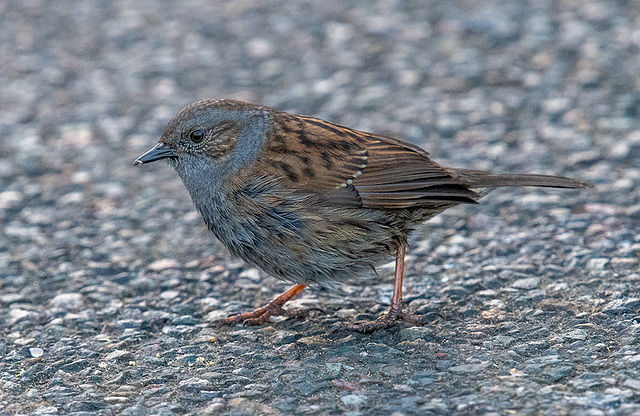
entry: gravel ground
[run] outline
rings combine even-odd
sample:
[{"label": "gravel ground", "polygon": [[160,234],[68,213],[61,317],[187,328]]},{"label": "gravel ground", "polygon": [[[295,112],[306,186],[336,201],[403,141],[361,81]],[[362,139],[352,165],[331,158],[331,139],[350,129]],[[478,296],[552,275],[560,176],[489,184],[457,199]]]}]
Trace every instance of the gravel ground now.
[{"label": "gravel ground", "polygon": [[[640,57],[640,3],[633,1],[324,1],[180,1],[136,1],[0,1],[0,415],[342,414],[447,415],[614,415],[640,414]],[[581,191],[510,189],[492,192],[479,206],[454,207],[414,233],[407,261],[406,302],[410,311],[441,313],[445,318],[423,328],[398,327],[368,335],[346,332],[342,324],[376,317],[389,305],[392,267],[381,267],[379,281],[343,286],[339,292],[309,289],[292,305],[322,308],[305,319],[278,320],[259,328],[209,328],[207,323],[228,313],[258,307],[287,285],[231,258],[204,227],[177,175],[165,163],[133,168],[131,161],[154,144],[170,116],[198,98],[239,98],[409,140],[429,150],[437,161],[453,166],[511,172],[557,173],[589,181],[596,187]]]}]

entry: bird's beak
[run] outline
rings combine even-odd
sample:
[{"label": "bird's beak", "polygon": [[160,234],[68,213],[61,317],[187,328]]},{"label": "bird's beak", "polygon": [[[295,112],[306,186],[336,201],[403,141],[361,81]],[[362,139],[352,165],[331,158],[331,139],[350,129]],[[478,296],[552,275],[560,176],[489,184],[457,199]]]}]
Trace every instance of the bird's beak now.
[{"label": "bird's beak", "polygon": [[148,163],[162,159],[167,158],[175,158],[176,156],[175,149],[164,147],[167,146],[163,143],[158,143],[158,144],[142,155],[136,159],[133,163],[135,165],[140,165],[144,163]]}]

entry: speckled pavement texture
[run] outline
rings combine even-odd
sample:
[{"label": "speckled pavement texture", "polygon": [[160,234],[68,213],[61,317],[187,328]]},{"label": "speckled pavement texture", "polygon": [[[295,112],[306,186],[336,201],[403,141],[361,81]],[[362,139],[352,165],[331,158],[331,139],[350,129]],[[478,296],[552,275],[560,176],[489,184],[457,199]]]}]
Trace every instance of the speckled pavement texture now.
[{"label": "speckled pavement texture", "polygon": [[[640,5],[637,1],[526,1],[184,1],[11,0],[0,2],[0,415],[419,415],[634,415],[640,413]],[[209,321],[259,306],[288,286],[231,258],[204,227],[177,175],[166,163],[133,168],[132,160],[155,143],[168,119],[185,105],[202,98],[242,99],[404,139],[426,148],[436,161],[452,166],[510,172],[558,173],[594,183],[589,190],[504,189],[495,191],[476,206],[456,207],[426,223],[411,238],[405,287],[407,309],[420,313],[439,312],[444,317],[425,327],[398,327],[368,335],[347,332],[343,325],[379,315],[390,303],[392,266],[380,267],[378,280],[342,286],[339,291],[308,289],[291,305],[323,309],[304,319],[278,319],[261,328],[210,328]]]}]

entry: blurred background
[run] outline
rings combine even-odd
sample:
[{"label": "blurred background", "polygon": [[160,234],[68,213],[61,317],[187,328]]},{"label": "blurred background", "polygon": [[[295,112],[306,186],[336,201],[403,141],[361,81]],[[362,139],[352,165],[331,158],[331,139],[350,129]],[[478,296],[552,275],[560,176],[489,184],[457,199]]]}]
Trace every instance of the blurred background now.
[{"label": "blurred background", "polygon": [[[158,397],[182,397],[177,413],[208,405],[199,390],[219,390],[210,412],[230,410],[233,397],[259,402],[244,413],[286,412],[302,408],[308,413],[374,410],[376,402],[406,413],[449,412],[475,400],[477,412],[506,409],[603,411],[616,405],[637,403],[640,382],[632,361],[606,361],[595,378],[615,381],[586,386],[578,383],[559,395],[536,396],[539,386],[583,375],[574,359],[601,354],[600,343],[617,351],[605,328],[626,329],[637,307],[640,246],[640,2],[619,0],[279,1],[187,1],[7,0],[0,2],[0,339],[1,411],[14,412],[123,411],[133,405],[132,399],[103,400],[127,381],[102,386],[126,369],[147,384],[169,385]],[[170,118],[193,100],[232,97],[399,138],[426,148],[439,163],[457,167],[566,175],[595,184],[593,191],[571,192],[520,190],[496,191],[478,207],[458,207],[433,220],[412,239],[407,293],[413,309],[439,310],[467,321],[444,323],[423,347],[412,346],[419,357],[449,356],[454,367],[470,356],[483,374],[469,376],[466,368],[450,374],[429,360],[413,361],[423,381],[411,383],[408,372],[379,373],[356,359],[369,341],[355,339],[351,370],[380,375],[381,385],[356,384],[353,388],[333,381],[330,397],[341,397],[329,407],[305,402],[316,390],[282,388],[265,400],[239,395],[238,389],[265,391],[237,378],[239,365],[264,375],[252,381],[270,386],[274,364],[259,361],[230,364],[241,355],[235,350],[215,350],[218,377],[196,374],[206,381],[201,389],[183,365],[167,359],[174,374],[162,377],[154,356],[194,342],[202,328],[195,326],[213,310],[224,314],[258,305],[284,288],[283,284],[230,258],[204,227],[177,175],[164,163],[135,168],[131,161],[154,144]],[[329,308],[328,316],[285,327],[294,334],[250,344],[275,362],[284,354],[269,353],[310,333],[325,333],[337,321],[354,321],[367,301],[369,317],[384,309],[391,290],[388,279],[378,285],[344,289],[351,299],[311,290],[302,300]],[[537,347],[511,350],[496,337],[542,342],[539,355],[567,354],[541,379],[508,386],[502,377],[537,353]],[[595,339],[556,337],[555,332],[587,323],[583,312],[600,311],[606,305],[614,312],[591,332]],[[522,315],[538,322],[548,312],[561,317],[555,329],[518,331]],[[412,333],[390,333],[373,341],[405,351],[397,342],[414,342]],[[310,387],[323,384],[312,376],[316,355],[297,355]],[[246,329],[224,335],[245,344],[263,335]],[[500,355],[473,337],[482,332],[479,321],[491,336],[486,342],[505,346]],[[46,367],[30,361],[34,346],[45,347]],[[114,368],[91,362],[123,348],[129,352],[109,356]],[[458,381],[435,387],[428,382],[448,374]],[[509,393],[520,385],[526,390],[515,405]],[[445,347],[451,333],[462,335],[458,345]],[[637,335],[626,352],[637,358]],[[236,377],[226,392],[216,382]],[[154,350],[166,334],[173,344]],[[70,408],[63,397],[74,397],[79,405]],[[419,395],[423,402],[398,399]]]}]

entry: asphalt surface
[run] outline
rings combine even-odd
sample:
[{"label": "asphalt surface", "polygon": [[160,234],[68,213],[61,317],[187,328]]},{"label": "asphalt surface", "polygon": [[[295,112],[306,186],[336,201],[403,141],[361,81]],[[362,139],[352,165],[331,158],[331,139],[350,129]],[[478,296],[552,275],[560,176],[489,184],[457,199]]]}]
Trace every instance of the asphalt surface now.
[{"label": "asphalt surface", "polygon": [[[640,3],[633,1],[302,1],[115,1],[26,0],[0,2],[0,415],[153,415],[326,415],[629,415],[640,414]],[[321,308],[304,319],[278,319],[261,328],[210,328],[209,321],[261,305],[288,286],[230,257],[205,228],[177,175],[164,163],[135,168],[130,162],[156,142],[167,121],[182,107],[198,99],[226,97],[246,100],[412,141],[445,165],[498,171],[560,174],[591,182],[595,188],[584,190],[503,189],[494,191],[477,206],[456,207],[428,222],[411,236],[405,288],[406,308],[419,313],[438,312],[444,317],[421,329],[402,326],[368,335],[349,332],[344,324],[375,317],[389,307],[392,267],[381,267],[378,280],[344,285],[337,291],[307,289],[291,306]]]}]

